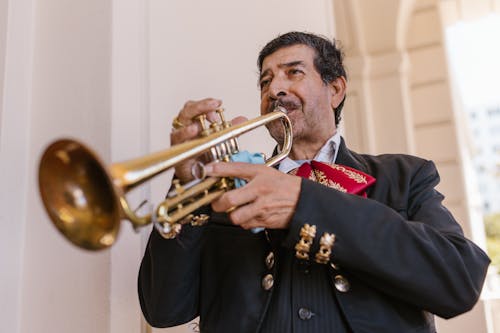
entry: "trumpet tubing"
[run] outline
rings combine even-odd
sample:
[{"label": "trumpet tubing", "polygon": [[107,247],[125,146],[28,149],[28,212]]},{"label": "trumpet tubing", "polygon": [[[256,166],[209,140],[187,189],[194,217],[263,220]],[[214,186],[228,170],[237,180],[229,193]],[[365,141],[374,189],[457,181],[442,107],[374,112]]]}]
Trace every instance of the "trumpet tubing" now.
[{"label": "trumpet tubing", "polygon": [[198,120],[202,126],[202,137],[180,144],[159,152],[106,167],[92,150],[80,142],[69,139],[58,140],[49,145],[41,157],[39,168],[39,190],[45,208],[51,220],[58,230],[75,245],[90,250],[99,250],[111,246],[115,241],[119,231],[120,221],[124,219],[129,220],[135,228],[153,223],[165,238],[175,238],[184,223],[200,225],[207,221],[207,216],[193,216],[192,212],[202,206],[208,204],[234,185],[232,179],[220,178],[211,178],[201,179],[190,184],[175,183],[174,189],[152,214],[138,216],[130,207],[125,196],[127,192],[159,174],[189,159],[198,158],[205,153],[209,161],[228,160],[229,156],[238,152],[237,137],[272,121],[281,120],[285,134],[280,153],[267,160],[266,165],[270,166],[276,164],[288,155],[292,142],[292,132],[290,120],[282,110],[276,110],[270,113],[234,126],[225,121],[220,111],[221,122],[206,126],[203,116]]}]

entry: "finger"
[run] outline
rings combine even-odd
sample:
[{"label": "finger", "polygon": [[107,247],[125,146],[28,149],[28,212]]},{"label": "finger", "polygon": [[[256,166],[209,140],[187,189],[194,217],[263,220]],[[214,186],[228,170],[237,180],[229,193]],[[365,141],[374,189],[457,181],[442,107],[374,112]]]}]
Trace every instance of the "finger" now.
[{"label": "finger", "polygon": [[247,222],[239,224],[240,227],[246,230],[248,230],[256,228],[266,228],[266,226],[262,223],[257,220],[253,219],[252,221],[252,219]]},{"label": "finger", "polygon": [[240,188],[229,191],[224,194],[219,198],[212,202],[212,209],[217,212],[225,212],[235,207],[243,206],[251,202],[256,201],[257,195],[255,191],[249,186],[245,186]]},{"label": "finger", "polygon": [[208,121],[212,123],[216,123],[220,122],[220,118],[219,117],[216,113],[215,111],[211,111],[206,114],[207,118]]},{"label": "finger", "polygon": [[212,98],[206,98],[206,99],[195,101],[187,101],[184,105],[178,116],[178,120],[182,123],[186,125],[191,124],[193,118],[199,115],[208,113],[213,111],[221,106],[222,102],[221,100]]},{"label": "finger", "polygon": [[247,119],[249,118],[247,118],[243,116],[238,116],[231,120],[231,124],[233,125],[237,125],[242,123],[249,120]]},{"label": "finger", "polygon": [[205,170],[207,175],[211,176],[220,177],[235,177],[244,179],[248,181],[252,179],[259,173],[264,172],[268,172],[269,168],[264,165],[254,164],[239,162],[233,162],[229,163],[223,162],[217,163],[212,163],[205,166]]},{"label": "finger", "polygon": [[262,217],[258,214],[260,214],[256,204],[255,203],[251,203],[246,205],[238,207],[238,208],[230,213],[229,217],[233,224],[238,225],[246,229],[263,226],[262,221]]},{"label": "finger", "polygon": [[200,132],[200,128],[198,124],[192,124],[190,125],[179,129],[173,130],[170,134],[170,141],[171,145],[173,145],[181,143],[192,139],[198,137]]}]

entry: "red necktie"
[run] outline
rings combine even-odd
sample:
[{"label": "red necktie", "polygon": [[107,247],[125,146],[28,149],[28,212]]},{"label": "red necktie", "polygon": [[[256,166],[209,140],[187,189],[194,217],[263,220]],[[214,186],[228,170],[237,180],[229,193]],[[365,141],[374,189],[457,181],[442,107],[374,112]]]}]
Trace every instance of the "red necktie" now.
[{"label": "red necktie", "polygon": [[291,171],[290,173],[295,175],[315,181],[324,185],[338,190],[343,192],[367,197],[366,189],[376,182],[375,178],[358,170],[345,166],[337,164],[329,164],[312,160],[311,163],[304,163],[297,169]]}]

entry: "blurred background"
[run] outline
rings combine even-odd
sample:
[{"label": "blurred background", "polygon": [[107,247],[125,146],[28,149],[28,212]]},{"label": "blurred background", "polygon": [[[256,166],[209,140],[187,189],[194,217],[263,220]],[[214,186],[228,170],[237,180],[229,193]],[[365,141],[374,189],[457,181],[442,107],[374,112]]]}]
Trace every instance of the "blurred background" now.
[{"label": "blurred background", "polygon": [[[259,114],[256,55],[268,40],[291,30],[308,31],[339,39],[346,56],[348,93],[341,130],[353,150],[374,154],[390,152],[415,154],[435,161],[443,179],[438,189],[446,195],[445,203],[460,222],[466,234],[488,252],[494,260],[480,301],[471,312],[450,320],[438,319],[438,332],[500,333],[500,144],[500,42],[500,0],[257,0],[253,1],[149,0],[0,0],[0,326],[1,332],[101,333],[194,332],[196,323],[169,329],[152,329],[145,324],[138,303],[136,288],[137,272],[150,227],[136,232],[124,222],[116,246],[101,252],[87,252],[70,245],[50,223],[39,198],[37,176],[39,158],[44,148],[57,137],[73,137],[90,145],[106,163],[122,161],[167,148],[172,120],[186,101],[210,97],[222,98],[228,119],[240,115],[252,118]],[[170,171],[129,194],[132,205],[146,199],[153,204],[160,202],[170,184]],[[272,141],[264,130],[241,137],[241,145],[250,150],[271,153]]]}]

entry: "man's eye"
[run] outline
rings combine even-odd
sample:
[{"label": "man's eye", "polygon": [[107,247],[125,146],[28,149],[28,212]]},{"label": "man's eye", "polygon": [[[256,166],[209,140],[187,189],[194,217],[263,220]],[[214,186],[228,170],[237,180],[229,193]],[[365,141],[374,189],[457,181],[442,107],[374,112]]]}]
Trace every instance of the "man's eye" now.
[{"label": "man's eye", "polygon": [[260,83],[260,87],[261,89],[269,85],[270,81],[269,79],[264,79],[266,80],[261,80]]},{"label": "man's eye", "polygon": [[299,69],[290,69],[289,74],[294,75],[303,74],[303,71]]}]

